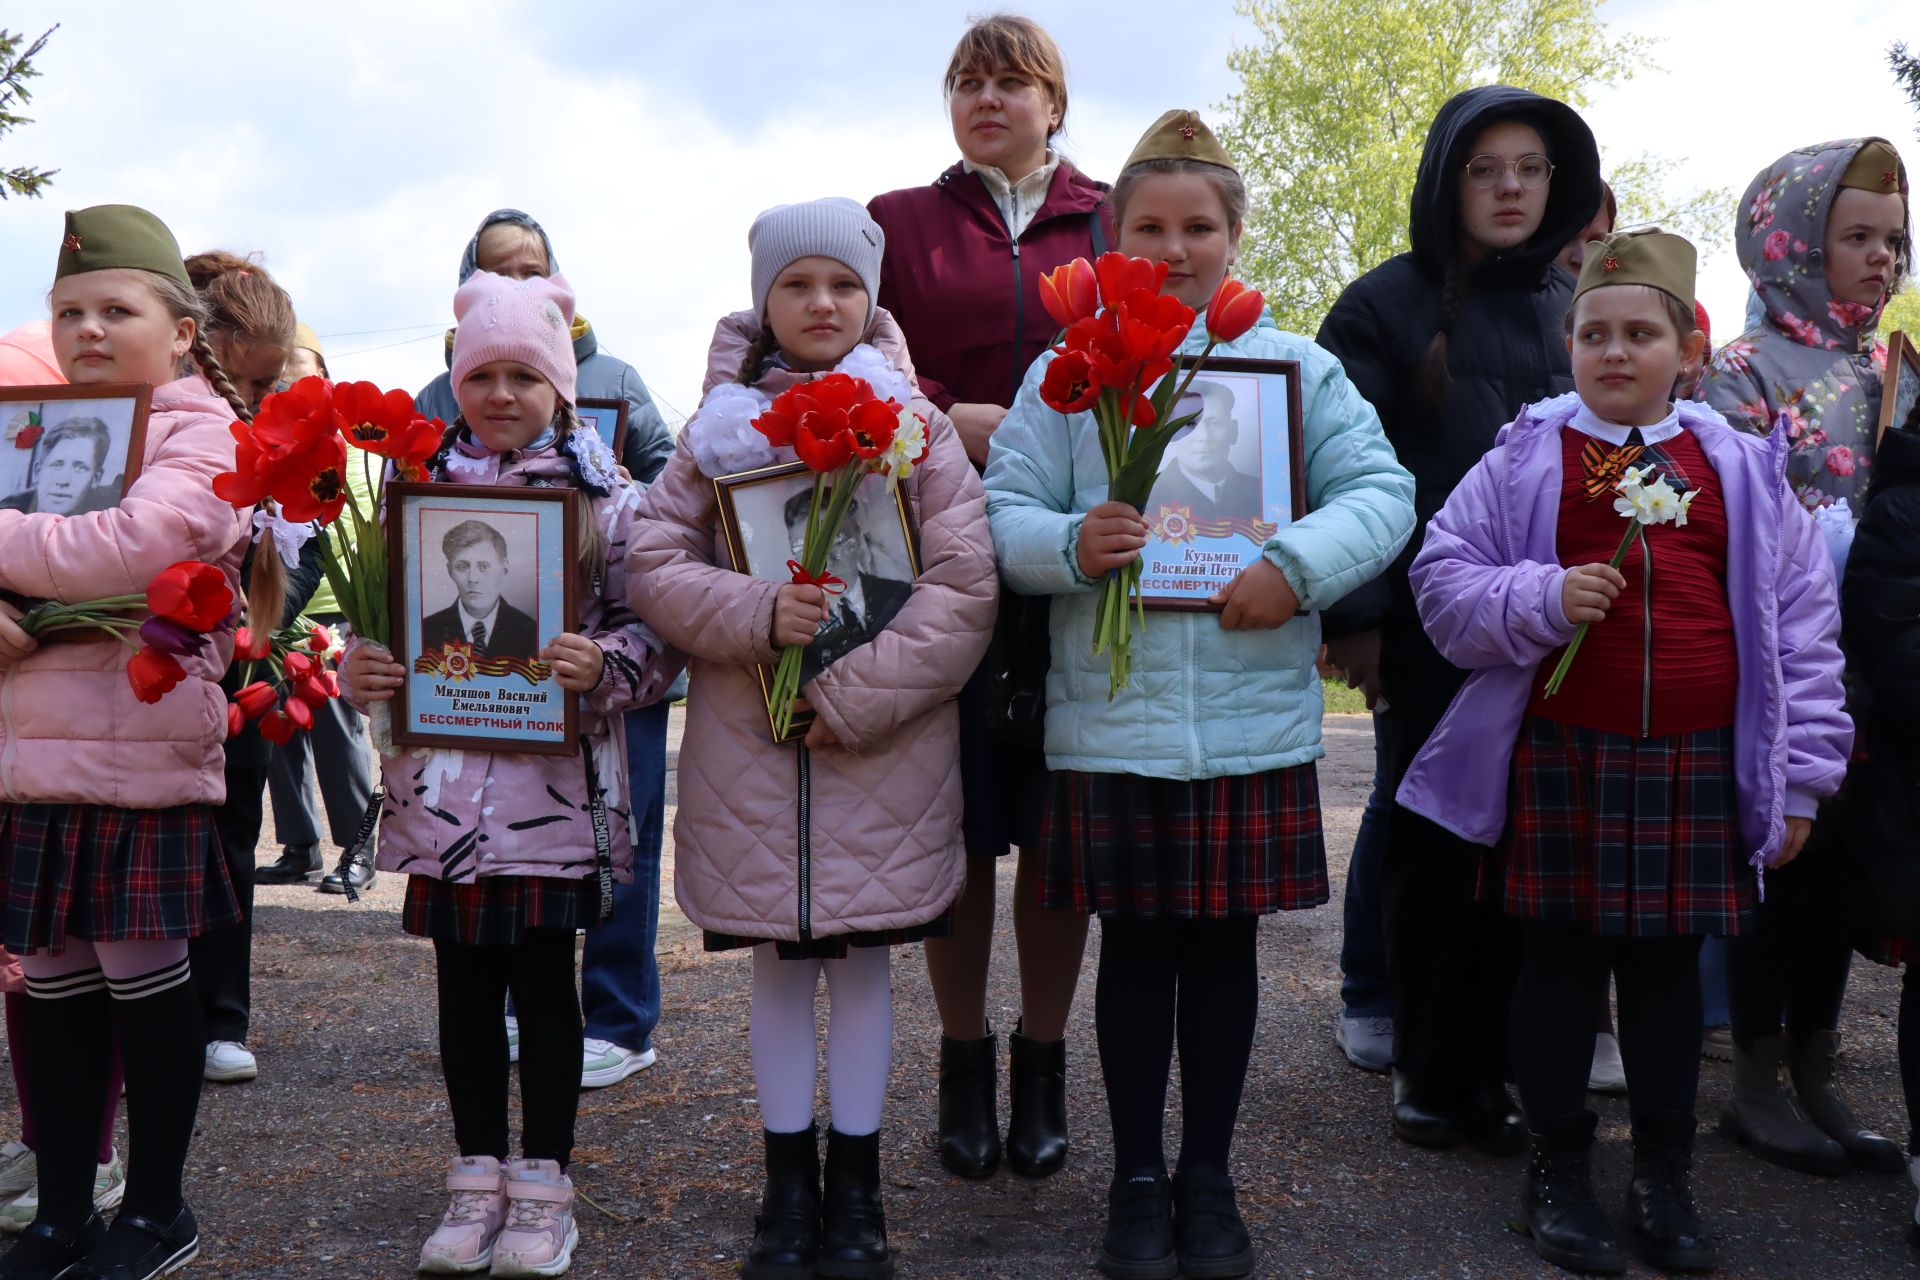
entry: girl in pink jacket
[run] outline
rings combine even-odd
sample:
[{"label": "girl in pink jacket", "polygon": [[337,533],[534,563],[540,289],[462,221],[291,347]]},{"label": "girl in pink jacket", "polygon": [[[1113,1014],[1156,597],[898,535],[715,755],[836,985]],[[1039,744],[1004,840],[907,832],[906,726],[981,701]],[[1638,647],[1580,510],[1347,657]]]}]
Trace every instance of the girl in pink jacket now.
[{"label": "girl in pink jacket", "polygon": [[[130,206],[101,206],[67,214],[51,296],[54,354],[72,384],[152,384],[142,469],[115,506],[76,514],[0,510],[0,788],[0,878],[7,894],[2,942],[22,959],[28,989],[26,1071],[38,1151],[39,1215],[0,1265],[0,1274],[143,1280],[176,1268],[198,1251],[197,1227],[182,1195],[182,1172],[196,1116],[203,1064],[202,1016],[189,976],[188,939],[238,918],[235,894],[215,839],[213,809],[224,800],[225,697],[217,684],[231,654],[229,636],[181,659],[186,679],[159,704],[140,703],[127,680],[128,648],[90,632],[37,644],[14,621],[37,599],[76,601],[142,591],[161,568],[189,558],[218,565],[233,586],[246,544],[246,517],[211,492],[212,477],[234,466],[235,443],[227,428],[239,408],[217,397],[202,374],[226,381],[204,335],[205,314],[169,230],[150,213]],[[139,1050],[125,1060],[133,1175],[111,1229],[94,1211],[95,1146],[114,1036]]]},{"label": "girl in pink jacket", "polygon": [[[681,665],[626,608],[630,532],[639,497],[593,429],[575,415],[576,367],[569,337],[574,297],[562,276],[519,279],[478,271],[457,292],[452,382],[461,413],[427,470],[435,481],[574,489],[581,510],[580,631],[539,639],[561,687],[580,696],[583,758],[443,749],[385,757],[378,867],[410,875],[402,921],[407,932],[433,939],[437,961],[441,1058],[459,1151],[447,1176],[450,1207],[422,1248],[419,1269],[435,1275],[489,1271],[495,1277],[555,1276],[567,1271],[578,1236],[569,1175],[581,1074],[583,1027],[574,978],[574,932],[611,917],[611,881],[631,879],[627,769],[621,713],[659,700]],[[361,707],[391,698],[406,673],[380,646],[355,641],[342,664],[348,698]],[[521,1024],[522,1159],[509,1160],[507,1089],[509,1054],[502,1012],[511,989]]]},{"label": "girl in pink jacket", "polygon": [[[721,320],[710,359],[708,393],[643,504],[629,584],[635,610],[696,663],[681,754],[675,839],[677,900],[714,949],[751,946],[755,957],[750,1036],[763,1125],[768,1182],[743,1276],[755,1280],[807,1275],[882,1278],[893,1275],[879,1192],[879,1128],[891,1055],[890,945],[934,935],[963,883],[957,724],[952,698],[985,653],[998,592],[981,486],[949,421],[918,394],[895,326],[873,303],[885,237],[857,202],[829,199],[765,211],[749,231],[755,312]],[[802,744],[775,745],[754,666],[774,664],[781,646],[813,644],[828,610],[820,587],[772,582],[732,571],[716,521],[714,478],[792,459],[791,450],[774,451],[749,424],[775,396],[809,377],[835,369],[862,379],[927,420],[929,454],[902,485],[917,531],[920,572],[878,634],[829,660],[801,688],[817,717]],[[815,1125],[815,992],[824,969],[831,1003],[826,1058],[831,1115],[823,1195]],[[883,483],[869,478],[862,501],[886,500]]]}]

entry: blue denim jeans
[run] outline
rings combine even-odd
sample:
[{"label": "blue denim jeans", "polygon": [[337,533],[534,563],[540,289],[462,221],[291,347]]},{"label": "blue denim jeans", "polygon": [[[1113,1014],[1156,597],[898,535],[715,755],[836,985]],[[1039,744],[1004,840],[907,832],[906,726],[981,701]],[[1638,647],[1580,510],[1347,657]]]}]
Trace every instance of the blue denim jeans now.
[{"label": "blue denim jeans", "polygon": [[1383,886],[1383,867],[1392,799],[1387,757],[1379,746],[1379,721],[1376,713],[1376,769],[1372,789],[1361,818],[1347,876],[1343,909],[1343,935],[1340,959],[1342,974],[1341,996],[1345,1014],[1352,1016],[1391,1016],[1394,1007],[1387,972]]},{"label": "blue denim jeans", "polygon": [[666,700],[626,714],[631,808],[637,833],[633,882],[615,887],[613,919],[586,931],[582,960],[582,1006],[586,1037],[607,1040],[636,1052],[647,1049],[660,1015],[660,986],[655,950],[658,922],[665,797],[666,746],[669,704]]},{"label": "blue denim jeans", "polygon": [[1725,1026],[1731,1022],[1727,980],[1727,940],[1723,937],[1711,936],[1704,939],[1699,958],[1699,972],[1702,998],[1703,1026]]}]

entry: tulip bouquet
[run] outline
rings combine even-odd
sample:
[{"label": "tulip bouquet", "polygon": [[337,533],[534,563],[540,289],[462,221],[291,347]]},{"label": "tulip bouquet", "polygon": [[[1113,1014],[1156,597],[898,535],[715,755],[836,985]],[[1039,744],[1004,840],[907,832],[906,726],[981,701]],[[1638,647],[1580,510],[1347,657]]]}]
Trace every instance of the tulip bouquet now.
[{"label": "tulip bouquet", "polygon": [[336,656],[344,646],[333,630],[302,618],[289,627],[268,635],[243,626],[236,631],[235,660],[249,663],[243,676],[252,677],[255,663],[266,662],[270,679],[252,679],[234,694],[227,709],[229,739],[238,735],[249,721],[258,720],[261,735],[276,745],[285,745],[295,733],[312,729],[315,710],[340,693],[337,674],[325,666],[326,660]]},{"label": "tulip bouquet", "polygon": [[[298,539],[318,528],[322,566],[341,610],[356,637],[386,646],[390,636],[386,547],[379,524],[387,465],[403,480],[423,478],[425,462],[439,450],[446,426],[420,416],[405,391],[383,391],[370,383],[333,383],[314,375],[264,399],[251,425],[235,421],[230,428],[238,444],[235,470],[215,476],[214,492],[240,509],[271,501],[279,508],[271,523],[280,539]],[[390,755],[385,703],[375,707],[371,726],[377,748]],[[348,466],[358,464],[371,500],[363,504],[348,482]]]},{"label": "tulip bouquet", "polygon": [[[1217,344],[1237,339],[1255,325],[1265,305],[1261,294],[1236,280],[1224,279],[1206,307],[1207,346],[1179,380],[1167,377],[1175,367],[1174,355],[1193,326],[1195,310],[1161,291],[1169,265],[1107,252],[1095,264],[1078,258],[1041,278],[1041,297],[1051,317],[1065,330],[1038,391],[1044,403],[1063,414],[1092,410],[1109,481],[1108,498],[1141,509],[1148,500],[1169,440],[1198,415],[1168,416]],[[1132,614],[1145,626],[1138,560],[1109,574],[1102,586],[1093,636],[1094,652],[1110,654],[1110,701],[1129,680]]]},{"label": "tulip bouquet", "polygon": [[[813,486],[801,557],[786,564],[795,584],[819,586],[831,596],[845,590],[845,582],[827,570],[828,554],[861,481],[871,473],[883,476],[890,494],[926,456],[928,444],[925,421],[893,399],[881,399],[867,380],[837,372],[797,385],[778,396],[751,424],[776,448],[790,448],[813,473]],[[794,700],[798,696],[804,646],[788,646],[783,650],[770,687],[768,704],[776,741],[783,741],[791,730]]]},{"label": "tulip bouquet", "polygon": [[[151,578],[146,591],[71,603],[44,601],[21,616],[18,625],[30,636],[40,638],[66,631],[95,630],[106,632],[134,650],[127,667],[128,679],[138,700],[153,704],[183,680],[186,673],[179,659],[205,650],[213,635],[231,623],[235,599],[223,573],[215,566],[197,561],[182,561],[168,566]],[[150,614],[143,620],[129,616],[140,609]]]},{"label": "tulip bouquet", "polygon": [[[1629,466],[1616,488],[1615,510],[1629,522],[1619,546],[1608,564],[1618,570],[1634,540],[1641,540],[1645,551],[1645,531],[1648,526],[1670,523],[1677,528],[1686,525],[1691,504],[1698,491],[1690,489],[1683,495],[1675,491],[1666,479],[1649,470]],[[1583,621],[1544,687],[1543,696],[1550,697],[1559,691],[1591,624]]]}]

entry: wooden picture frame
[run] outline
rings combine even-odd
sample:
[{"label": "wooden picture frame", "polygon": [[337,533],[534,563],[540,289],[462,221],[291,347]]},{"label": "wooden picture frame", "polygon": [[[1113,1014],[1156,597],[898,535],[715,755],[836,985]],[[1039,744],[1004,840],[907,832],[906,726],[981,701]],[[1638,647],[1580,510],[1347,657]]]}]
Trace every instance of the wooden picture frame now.
[{"label": "wooden picture frame", "polygon": [[152,387],[143,383],[77,385],[65,384],[0,387],[0,509],[77,515],[118,506],[142,469]]},{"label": "wooden picture frame", "polygon": [[577,415],[595,428],[603,443],[607,445],[617,463],[622,457],[628,425],[629,404],[626,400],[617,398],[584,398],[577,401],[575,407]]},{"label": "wooden picture frame", "polygon": [[[834,617],[822,623],[818,640],[807,651],[802,666],[802,687],[821,670],[877,635],[905,603],[920,572],[917,540],[903,489],[888,490],[880,476],[865,476],[830,552],[826,570],[845,580],[846,588],[835,594]],[[796,461],[714,479],[720,529],[731,567],[742,574],[784,584],[794,580],[787,561],[798,560],[800,543],[804,535],[814,473]],[[809,712],[796,715],[784,741],[803,737],[814,716]],[[756,667],[763,698],[770,694],[774,668],[766,665]]]},{"label": "wooden picture frame", "polygon": [[1890,427],[1920,430],[1920,351],[1904,331],[1894,331],[1888,342],[1888,352],[1883,384],[1880,419],[1877,425],[1876,444]]},{"label": "wooden picture frame", "polygon": [[[1142,513],[1150,525],[1149,539],[1141,554],[1143,604],[1146,609],[1219,612],[1207,599],[1259,556],[1266,539],[1307,512],[1301,374],[1299,362],[1242,358],[1209,358],[1174,413],[1201,415],[1169,441],[1160,473]],[[1169,377],[1182,377],[1195,358],[1185,357]]]},{"label": "wooden picture frame", "polygon": [[[536,656],[557,634],[577,627],[578,537],[574,489],[396,482],[385,487],[392,654],[408,673],[394,700],[392,738],[397,745],[537,754],[574,754],[578,749],[579,697],[560,688],[549,665]],[[468,614],[482,610],[478,637],[469,633]]]}]

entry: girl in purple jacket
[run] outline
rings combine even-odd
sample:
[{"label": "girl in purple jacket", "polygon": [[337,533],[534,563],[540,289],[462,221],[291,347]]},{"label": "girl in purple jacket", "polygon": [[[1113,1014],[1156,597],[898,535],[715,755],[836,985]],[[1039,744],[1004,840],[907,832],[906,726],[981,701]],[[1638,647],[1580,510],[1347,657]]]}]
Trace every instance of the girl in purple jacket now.
[{"label": "girl in purple jacket", "polygon": [[1618,987],[1621,1049],[1629,1079],[1633,1158],[1626,1234],[1634,1251],[1663,1271],[1712,1268],[1716,1243],[1693,1209],[1688,1184],[1699,1061],[1697,956],[1702,938],[1751,928],[1761,868],[1789,862],[1806,842],[1819,799],[1841,786],[1852,735],[1842,696],[1836,595],[1829,560],[1812,520],[1785,490],[1785,439],[1744,436],[1704,405],[1668,399],[1681,369],[1697,362],[1703,341],[1693,322],[1694,248],[1676,236],[1641,231],[1590,244],[1568,323],[1576,393],[1528,406],[1436,515],[1410,576],[1424,627],[1442,654],[1473,675],[1405,777],[1398,802],[1470,841],[1488,846],[1479,892],[1521,923],[1525,955],[1511,1013],[1513,1066],[1534,1149],[1521,1197],[1525,1226],[1542,1258],[1582,1271],[1624,1271],[1624,1248],[1590,1188],[1588,1160],[1598,1118],[1584,1106],[1595,1009],[1611,971]]}]

